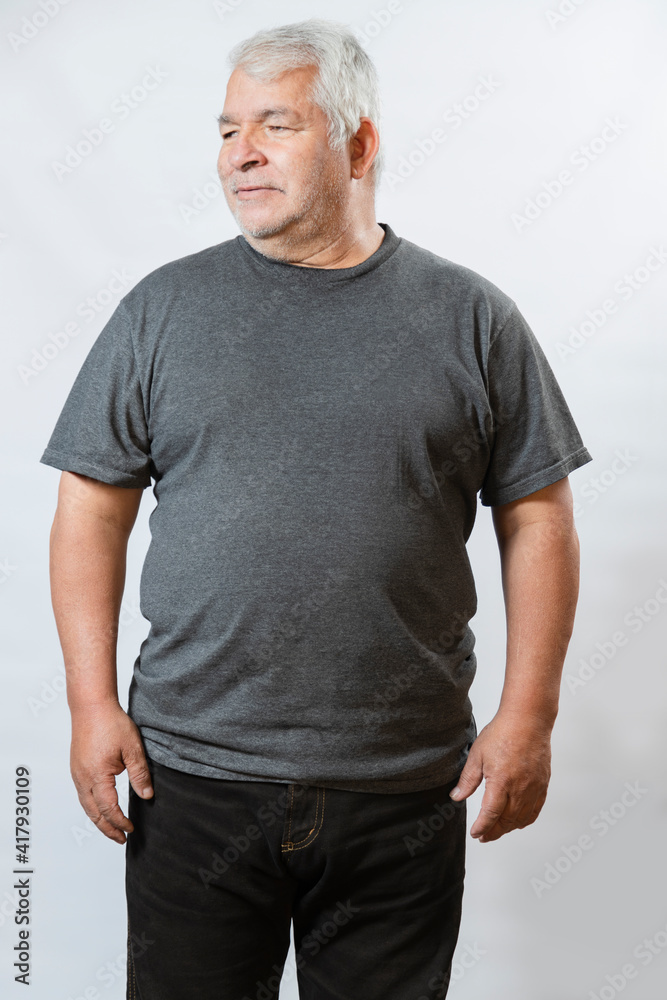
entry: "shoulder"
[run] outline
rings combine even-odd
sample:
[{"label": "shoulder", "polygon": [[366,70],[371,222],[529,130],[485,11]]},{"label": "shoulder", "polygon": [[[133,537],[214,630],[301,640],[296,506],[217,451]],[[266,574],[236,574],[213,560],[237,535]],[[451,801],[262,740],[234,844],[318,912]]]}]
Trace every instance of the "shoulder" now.
[{"label": "shoulder", "polygon": [[501,327],[516,307],[514,300],[491,280],[468,266],[453,261],[402,237],[401,244],[403,265],[418,284],[446,297],[447,305],[469,314],[471,311],[481,319],[485,318],[493,327]]},{"label": "shoulder", "polygon": [[162,297],[171,297],[185,291],[195,291],[200,295],[202,291],[202,283],[213,281],[234,255],[234,245],[237,239],[231,239],[167,262],[152,270],[137,282],[121,301],[126,308],[131,311],[149,300],[158,300]]}]

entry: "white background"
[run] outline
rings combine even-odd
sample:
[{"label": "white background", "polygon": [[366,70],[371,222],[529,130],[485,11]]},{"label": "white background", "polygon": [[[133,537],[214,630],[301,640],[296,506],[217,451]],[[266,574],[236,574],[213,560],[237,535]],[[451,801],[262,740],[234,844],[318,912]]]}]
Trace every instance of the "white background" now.
[{"label": "white background", "polygon": [[[124,850],[87,825],[69,775],[69,720],[48,581],[48,540],[60,473],[38,462],[75,376],[119,298],[104,292],[115,270],[129,274],[127,288],[161,264],[238,235],[214,174],[219,139],[215,119],[222,108],[231,44],[263,27],[316,15],[343,20],[364,32],[381,77],[386,168],[376,214],[400,235],[488,277],[515,299],[545,349],[594,461],[571,475],[582,549],[581,595],[554,737],[553,776],[548,800],[536,825],[484,846],[469,839],[464,914],[450,996],[456,1000],[611,1000],[660,1000],[667,980],[665,641],[667,558],[664,526],[666,357],[664,320],[667,265],[642,271],[646,259],[667,242],[665,104],[667,8],[660,0],[505,0],[403,0],[401,4],[352,0],[233,0],[228,4],[185,0],[72,0],[48,18],[35,3],[4,0],[0,8],[4,108],[0,236],[5,314],[2,370],[4,511],[0,579],[3,626],[2,772],[0,778],[0,992],[40,1000],[125,997]],[[504,622],[497,553],[488,509],[481,507],[470,547],[478,588],[478,673],[471,693],[479,729],[495,712],[503,676]],[[32,770],[32,984],[30,993],[13,982],[13,769],[23,763]],[[147,489],[131,543],[119,649],[120,690],[124,705],[131,669],[148,624],[138,612],[139,574],[149,539],[147,520],[155,499]],[[106,116],[115,127],[91,153],[58,178],[56,163]],[[151,68],[165,78],[122,118],[118,103]],[[578,150],[602,134],[608,117],[618,123],[614,141],[597,143],[585,170]],[[569,867],[563,851],[587,833],[593,846]],[[281,1000],[297,997],[291,952],[281,988]],[[472,98],[481,78],[493,79],[493,93],[482,101]],[[516,219],[540,193],[533,220],[523,225]],[[98,311],[87,321],[76,310],[90,296]],[[647,938],[659,953],[647,960],[634,951]],[[632,805],[619,805],[627,782],[639,788]],[[447,137],[429,153],[429,136],[438,127]],[[572,182],[559,191],[555,179],[568,168]],[[473,948],[480,957],[466,968],[458,961]],[[76,320],[80,331],[67,341],[61,331]],[[469,823],[477,813],[481,793],[470,800]],[[628,979],[620,970],[630,962],[637,973]],[[588,681],[571,690],[579,671]]]}]

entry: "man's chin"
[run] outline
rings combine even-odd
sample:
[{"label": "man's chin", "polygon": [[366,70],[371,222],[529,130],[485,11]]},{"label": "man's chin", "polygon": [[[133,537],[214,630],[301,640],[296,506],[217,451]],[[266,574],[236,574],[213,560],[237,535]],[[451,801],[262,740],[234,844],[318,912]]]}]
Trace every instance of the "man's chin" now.
[{"label": "man's chin", "polygon": [[242,224],[239,222],[240,227],[244,235],[252,237],[256,239],[268,238],[280,234],[284,227],[281,225],[273,225],[269,224],[259,225],[260,224],[252,225]]},{"label": "man's chin", "polygon": [[235,217],[238,225],[244,235],[250,236],[256,239],[268,238],[283,233],[294,220],[290,217],[272,218],[260,218],[254,219],[249,217],[250,213],[236,212]]}]

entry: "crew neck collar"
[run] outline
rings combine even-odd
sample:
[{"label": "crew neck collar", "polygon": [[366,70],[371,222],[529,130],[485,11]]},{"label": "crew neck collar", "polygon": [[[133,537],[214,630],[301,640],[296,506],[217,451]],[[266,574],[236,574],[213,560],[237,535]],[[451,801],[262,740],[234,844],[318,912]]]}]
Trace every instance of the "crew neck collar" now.
[{"label": "crew neck collar", "polygon": [[346,281],[355,278],[376,268],[391,256],[400,245],[401,240],[387,223],[378,223],[385,232],[384,240],[372,255],[355,266],[342,268],[306,267],[282,261],[266,256],[255,249],[241,233],[236,239],[239,248],[257,264],[269,272],[279,280],[296,281],[306,284],[320,285]]}]

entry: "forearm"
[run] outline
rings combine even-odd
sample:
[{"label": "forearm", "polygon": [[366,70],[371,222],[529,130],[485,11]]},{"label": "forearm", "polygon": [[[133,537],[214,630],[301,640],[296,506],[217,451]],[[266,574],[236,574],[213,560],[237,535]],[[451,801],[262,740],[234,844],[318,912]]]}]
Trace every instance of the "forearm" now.
[{"label": "forearm", "polygon": [[484,842],[497,839],[511,830],[522,828],[534,822],[545,803],[551,770],[551,731],[557,715],[562,668],[573,627],[579,584],[579,545],[573,519],[572,493],[566,477],[525,497],[493,508],[493,518],[500,554],[507,623],[506,673],[499,710],[473,743],[456,788],[449,794],[457,800],[469,797],[484,779],[485,789],[479,814],[470,833]]},{"label": "forearm", "polygon": [[505,678],[499,711],[552,727],[556,718],[563,665],[573,627],[579,584],[579,545],[575,527],[569,518],[564,518],[551,521],[530,523],[522,526],[500,542],[503,589],[506,610],[507,638]]},{"label": "forearm", "polygon": [[66,670],[68,704],[72,712],[98,704],[117,701],[116,648],[120,608],[125,580],[126,566],[127,530],[94,514],[78,510],[58,509],[50,535],[50,570],[52,603]]},{"label": "forearm", "polygon": [[123,845],[134,827],[119,805],[114,777],[126,769],[135,793],[149,798],[153,793],[149,768],[138,728],[118,703],[116,670],[116,648],[120,607],[125,581],[127,544],[142,496],[142,489],[119,487],[65,470],[60,481],[58,505],[50,536],[50,568],[52,603],[66,669],[67,695],[72,717],[71,772],[82,805],[92,822],[109,838]]}]

